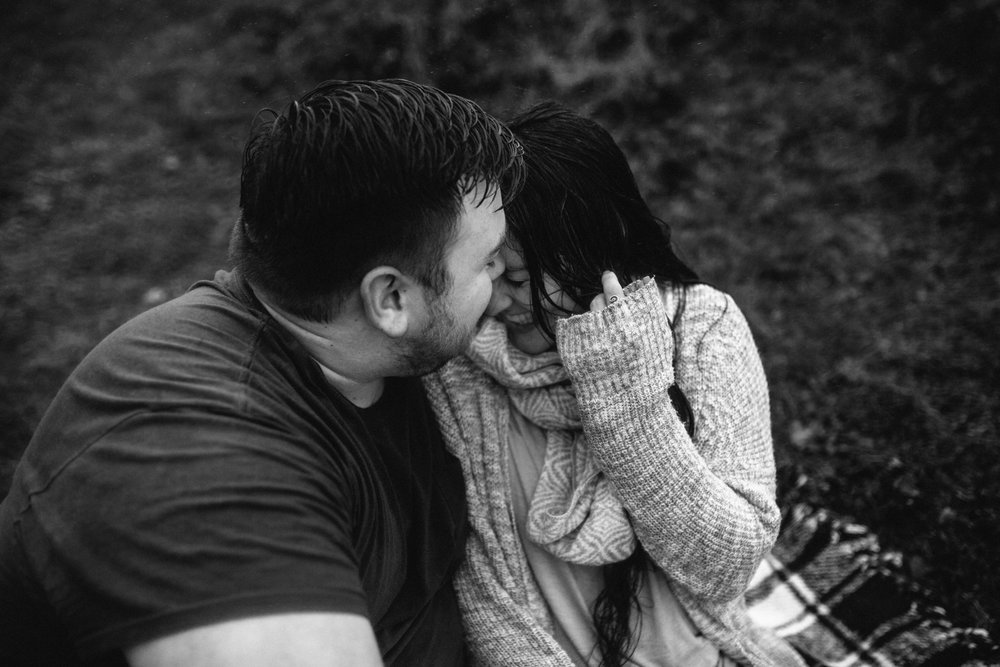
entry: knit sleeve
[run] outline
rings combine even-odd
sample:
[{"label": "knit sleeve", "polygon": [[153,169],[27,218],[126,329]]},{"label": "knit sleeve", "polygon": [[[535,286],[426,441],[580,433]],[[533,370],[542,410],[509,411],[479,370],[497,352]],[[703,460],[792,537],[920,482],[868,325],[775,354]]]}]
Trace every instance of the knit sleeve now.
[{"label": "knit sleeve", "polygon": [[575,387],[586,437],[598,464],[612,482],[631,515],[636,533],[648,553],[669,577],[703,598],[721,601],[739,597],[776,536],[780,517],[775,501],[775,477],[766,381],[749,326],[730,297],[707,287],[690,288],[679,328],[682,347],[678,365],[679,383],[695,409],[695,439],[689,437],[666,392],[674,380],[674,339],[659,290],[653,281],[628,285],[624,298],[610,308],[561,320],[557,325],[557,346]]}]

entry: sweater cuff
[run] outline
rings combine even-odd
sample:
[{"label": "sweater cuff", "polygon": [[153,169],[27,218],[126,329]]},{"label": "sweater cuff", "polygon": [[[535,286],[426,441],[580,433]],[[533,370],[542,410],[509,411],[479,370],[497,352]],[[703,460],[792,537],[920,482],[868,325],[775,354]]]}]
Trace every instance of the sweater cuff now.
[{"label": "sweater cuff", "polygon": [[624,298],[598,312],[589,312],[556,321],[557,348],[564,365],[579,390],[619,394],[625,391],[638,391],[654,395],[665,391],[674,382],[673,363],[673,337],[659,288],[651,277],[631,283],[624,288]]}]

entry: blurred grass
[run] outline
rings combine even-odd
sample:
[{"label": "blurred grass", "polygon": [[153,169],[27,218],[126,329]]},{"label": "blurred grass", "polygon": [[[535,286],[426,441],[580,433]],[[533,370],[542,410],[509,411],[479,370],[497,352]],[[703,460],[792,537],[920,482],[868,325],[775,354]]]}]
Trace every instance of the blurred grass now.
[{"label": "blurred grass", "polygon": [[15,1],[0,31],[0,374],[0,485],[61,382],[93,344],[130,316],[177,294],[225,263],[225,244],[236,210],[240,150],[251,115],[325,79],[406,76],[473,97],[502,117],[537,99],[554,98],[600,119],[623,145],[654,208],[670,221],[682,252],[705,278],[734,294],[755,330],[771,383],[781,502],[810,501],[849,514],[877,530],[887,545],[907,552],[912,570],[959,622],[1000,631],[1000,576],[994,571],[1000,527],[998,424],[1000,243],[1000,2],[754,2],[485,1],[468,8],[455,0],[374,1],[358,12],[346,0],[269,3],[120,0],[99,4],[53,0],[44,7]]}]

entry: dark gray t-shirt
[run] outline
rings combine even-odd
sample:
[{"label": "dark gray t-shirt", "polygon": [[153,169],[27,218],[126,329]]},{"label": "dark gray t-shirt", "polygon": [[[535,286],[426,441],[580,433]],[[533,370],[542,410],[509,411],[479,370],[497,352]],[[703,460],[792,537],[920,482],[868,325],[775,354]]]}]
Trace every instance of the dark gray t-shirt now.
[{"label": "dark gray t-shirt", "polygon": [[27,450],[0,513],[0,664],[121,664],[120,648],[199,625],[256,614],[301,611],[332,611],[364,614],[371,620],[386,664],[462,664],[461,624],[449,577],[462,557],[466,525],[464,492],[458,462],[446,452],[418,379],[389,379],[383,396],[372,408],[358,409],[329,387],[318,367],[295,340],[270,317],[236,274],[219,273],[213,282],[200,283],[183,296],[135,318],[108,337],[78,367],[52,403]]}]

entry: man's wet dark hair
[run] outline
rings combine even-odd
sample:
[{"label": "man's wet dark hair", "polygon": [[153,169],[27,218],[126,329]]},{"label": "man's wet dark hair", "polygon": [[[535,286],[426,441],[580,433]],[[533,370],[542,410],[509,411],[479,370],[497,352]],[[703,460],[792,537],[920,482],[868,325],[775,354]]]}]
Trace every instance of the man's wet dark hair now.
[{"label": "man's wet dark hair", "polygon": [[465,198],[480,182],[488,185],[481,201],[487,201],[499,190],[507,202],[516,194],[523,176],[522,151],[509,129],[469,100],[405,80],[353,81],[325,81],[278,113],[270,109],[259,113],[244,152],[240,200],[241,216],[233,231],[229,255],[248,280],[286,311],[309,320],[328,321],[335,313],[340,301],[370,269],[381,264],[393,266],[440,294],[450,285],[444,261]]},{"label": "man's wet dark hair", "polygon": [[[654,216],[640,193],[628,162],[610,134],[595,122],[554,103],[544,102],[516,116],[509,125],[524,148],[527,177],[518,198],[505,208],[509,233],[521,247],[529,277],[534,321],[554,340],[545,308],[557,311],[561,308],[547,295],[543,275],[553,279],[580,307],[587,308],[594,297],[602,292],[601,273],[613,269],[623,284],[650,275],[661,284],[689,285],[700,282],[696,273],[677,257],[670,242],[669,226]],[[592,611],[603,667],[629,664],[638,636],[630,619],[633,611],[641,613],[637,597],[651,560],[640,543],[626,560],[603,566],[604,585]],[[689,431],[693,435],[693,418],[686,398],[676,386],[670,388],[670,398]],[[676,318],[683,311],[683,297]],[[641,627],[641,614],[635,626]]]}]

